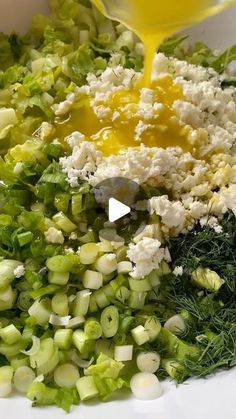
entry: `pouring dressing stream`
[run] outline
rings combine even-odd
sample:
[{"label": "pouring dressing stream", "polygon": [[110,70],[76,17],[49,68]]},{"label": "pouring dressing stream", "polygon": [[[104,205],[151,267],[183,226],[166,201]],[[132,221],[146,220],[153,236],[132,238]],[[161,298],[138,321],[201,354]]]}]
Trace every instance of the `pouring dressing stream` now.
[{"label": "pouring dressing stream", "polygon": [[103,14],[111,19],[119,21],[132,30],[138,35],[144,44],[145,54],[145,63],[144,70],[143,85],[148,86],[151,82],[151,73],[154,55],[156,51],[166,37],[167,38],[183,28],[190,26],[206,18],[223,10],[233,4],[236,0],[196,0],[141,0],[91,0],[94,4]]},{"label": "pouring dressing stream", "polygon": [[[58,138],[64,138],[74,131],[78,131],[84,134],[89,141],[95,142],[97,147],[106,155],[117,154],[120,150],[138,146],[142,143],[149,147],[174,147],[179,146],[186,151],[192,150],[192,128],[180,122],[176,116],[173,106],[175,101],[183,99],[182,89],[174,83],[171,76],[167,76],[161,79],[153,81],[151,79],[153,59],[156,51],[164,39],[172,35],[177,31],[221,10],[236,1],[230,0],[219,3],[213,0],[106,0],[92,0],[101,12],[108,17],[122,23],[134,31],[142,39],[145,50],[145,61],[144,76],[138,79],[131,88],[112,93],[106,100],[102,100],[96,104],[110,110],[112,115],[120,115],[114,120],[109,115],[101,119],[95,114],[92,103],[94,98],[88,97],[82,98],[73,108],[68,119],[64,121],[58,121],[56,133]],[[140,112],[140,104],[146,87],[151,87],[152,102],[160,104],[147,120]]]}]

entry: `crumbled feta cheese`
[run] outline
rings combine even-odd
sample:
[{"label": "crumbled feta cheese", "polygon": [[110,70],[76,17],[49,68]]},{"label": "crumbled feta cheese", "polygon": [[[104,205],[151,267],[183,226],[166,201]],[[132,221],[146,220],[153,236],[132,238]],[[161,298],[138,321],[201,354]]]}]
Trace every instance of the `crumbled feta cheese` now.
[{"label": "crumbled feta cheese", "polygon": [[220,233],[224,230],[222,228],[219,224],[219,220],[216,217],[212,216],[205,216],[200,219],[200,223],[201,227],[207,226],[215,230],[215,232]]},{"label": "crumbled feta cheese", "polygon": [[53,106],[54,111],[56,116],[62,116],[68,113],[69,111],[72,107],[76,97],[75,93],[70,93],[69,95],[68,93],[66,100],[61,102],[60,103]]},{"label": "crumbled feta cheese", "polygon": [[20,265],[14,269],[14,274],[15,278],[20,278],[20,277],[24,276],[25,272],[25,268],[23,264],[21,265]]},{"label": "crumbled feta cheese", "polygon": [[178,276],[182,276],[183,274],[183,267],[181,266],[176,266],[174,270],[173,269],[173,274],[178,277]]},{"label": "crumbled feta cheese", "polygon": [[67,174],[69,183],[73,187],[78,186],[78,179],[87,179],[88,174],[90,174],[96,171],[97,165],[102,154],[95,148],[94,144],[89,142],[83,141],[77,145],[73,148],[72,155],[68,157],[64,157],[60,159],[60,164],[62,165],[63,171]]},{"label": "crumbled feta cheese", "polygon": [[223,197],[225,201],[225,203],[228,209],[232,210],[235,216],[236,216],[236,184],[231,184],[229,187],[224,189],[221,194]]},{"label": "crumbled feta cheese", "polygon": [[45,240],[46,238],[47,242],[55,244],[63,244],[64,242],[64,237],[62,231],[54,227],[50,227],[47,231],[44,232]]},{"label": "crumbled feta cheese", "polygon": [[173,108],[177,115],[178,115],[180,122],[190,125],[193,127],[198,127],[202,126],[202,114],[200,109],[199,109],[194,105],[186,101],[182,100],[176,100],[173,105]]},{"label": "crumbled feta cheese", "polygon": [[69,237],[70,240],[77,240],[78,236],[76,232],[72,232]]},{"label": "crumbled feta cheese", "polygon": [[164,76],[169,73],[169,67],[170,63],[168,57],[161,53],[157,54],[156,54],[154,58],[152,74],[152,79],[153,81],[158,79],[159,78]]},{"label": "crumbled feta cheese", "polygon": [[101,120],[107,118],[111,113],[111,109],[108,107],[101,105],[97,106],[94,106],[93,109],[98,118],[99,119]]},{"label": "crumbled feta cheese", "polygon": [[70,248],[66,247],[64,249],[65,254],[70,254],[74,253],[74,252],[73,248],[68,247]]},{"label": "crumbled feta cheese", "polygon": [[78,131],[74,131],[76,132],[72,132],[67,138],[66,136],[66,141],[72,149],[76,146],[80,145],[81,142],[85,141],[85,135]]},{"label": "crumbled feta cheese", "polygon": [[170,261],[170,255],[167,248],[163,248],[160,241],[152,238],[145,237],[136,244],[131,243],[128,250],[127,254],[130,261],[134,263],[135,266],[130,274],[133,278],[141,278],[149,274],[153,270],[159,267],[162,260]]},{"label": "crumbled feta cheese", "polygon": [[179,232],[183,229],[185,222],[185,210],[181,202],[174,202],[170,201],[166,195],[151,198],[149,202],[149,210],[151,214],[155,213],[161,217],[164,224],[169,228],[177,228]]},{"label": "crumbled feta cheese", "polygon": [[135,141],[136,141],[140,142],[142,139],[142,134],[146,131],[155,127],[154,126],[153,124],[147,124],[140,120],[137,125],[135,129]]}]

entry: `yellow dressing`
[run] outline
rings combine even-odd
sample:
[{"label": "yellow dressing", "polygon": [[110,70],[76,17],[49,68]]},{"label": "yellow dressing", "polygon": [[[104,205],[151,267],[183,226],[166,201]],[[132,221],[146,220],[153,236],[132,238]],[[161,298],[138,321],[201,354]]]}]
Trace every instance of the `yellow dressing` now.
[{"label": "yellow dressing", "polygon": [[121,22],[134,31],[140,37],[143,42],[145,50],[145,60],[144,83],[146,85],[150,84],[152,64],[155,52],[165,38],[170,36],[181,29],[191,25],[205,18],[222,10],[235,2],[235,0],[218,1],[214,0],[92,0],[96,7],[105,15],[114,20]]},{"label": "yellow dressing", "polygon": [[[131,90],[123,89],[110,95],[108,99],[104,102],[99,102],[98,106],[105,106],[108,111],[108,115],[99,120],[94,111],[89,97],[82,98],[74,107],[69,115],[63,120],[57,120],[56,127],[56,136],[62,139],[74,131],[79,131],[85,135],[87,140],[94,142],[96,145],[105,155],[116,154],[122,149],[129,147],[137,147],[142,143],[150,147],[169,147],[180,146],[186,150],[191,149],[187,139],[190,128],[179,123],[172,108],[174,101],[183,97],[180,87],[174,84],[171,76],[167,76],[160,79],[152,85],[152,89],[150,91],[153,95],[151,109],[152,114],[151,117],[146,116],[143,107],[141,96],[142,91],[137,86]],[[141,131],[138,135],[138,124],[141,124]],[[115,119],[113,115],[118,115]]]}]

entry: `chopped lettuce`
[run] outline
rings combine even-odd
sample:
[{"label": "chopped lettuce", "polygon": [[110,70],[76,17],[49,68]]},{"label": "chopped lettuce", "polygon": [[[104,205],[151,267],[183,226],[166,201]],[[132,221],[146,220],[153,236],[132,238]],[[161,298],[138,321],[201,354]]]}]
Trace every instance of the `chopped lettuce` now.
[{"label": "chopped lettuce", "polygon": [[113,359],[104,354],[100,354],[97,360],[97,361],[96,365],[92,365],[88,367],[86,371],[89,375],[98,376],[101,378],[106,378],[117,379],[120,373],[120,372],[124,366],[124,364]]}]

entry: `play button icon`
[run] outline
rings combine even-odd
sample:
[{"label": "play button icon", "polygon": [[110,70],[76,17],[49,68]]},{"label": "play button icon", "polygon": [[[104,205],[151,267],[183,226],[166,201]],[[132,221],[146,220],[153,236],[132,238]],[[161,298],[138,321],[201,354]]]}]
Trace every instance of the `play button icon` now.
[{"label": "play button icon", "polygon": [[[102,181],[92,188],[91,192],[93,193],[97,206],[97,212],[99,215],[99,224],[100,228],[98,232],[100,237],[107,240],[114,241],[119,241],[122,236],[125,240],[129,237],[133,237],[139,234],[148,222],[148,216],[147,205],[148,197],[145,189],[133,180],[121,177],[111,177]],[[100,222],[101,218],[105,221],[102,226]]]},{"label": "play button icon", "polygon": [[114,222],[118,220],[131,212],[131,208],[118,200],[114,198],[110,198],[109,200],[108,213],[109,220],[110,222]]}]

